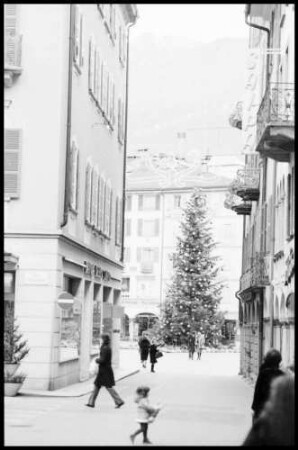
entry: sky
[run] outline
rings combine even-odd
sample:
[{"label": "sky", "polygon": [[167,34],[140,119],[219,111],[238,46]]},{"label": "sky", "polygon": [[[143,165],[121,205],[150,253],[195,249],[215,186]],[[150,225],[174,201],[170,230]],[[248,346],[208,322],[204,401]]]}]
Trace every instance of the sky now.
[{"label": "sky", "polygon": [[157,36],[184,36],[203,43],[209,42],[223,38],[248,38],[248,27],[245,23],[244,11],[245,9],[245,4],[136,4],[138,9],[139,17],[135,25],[131,30],[131,40],[144,33],[151,33]]}]

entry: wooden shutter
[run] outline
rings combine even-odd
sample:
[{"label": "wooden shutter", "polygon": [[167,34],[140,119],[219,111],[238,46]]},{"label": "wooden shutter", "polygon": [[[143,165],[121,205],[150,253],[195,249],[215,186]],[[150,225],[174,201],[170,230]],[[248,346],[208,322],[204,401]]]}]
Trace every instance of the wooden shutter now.
[{"label": "wooden shutter", "polygon": [[93,92],[94,82],[94,46],[92,38],[91,38],[89,42],[89,71],[88,84],[89,92]]},{"label": "wooden shutter", "polygon": [[4,4],[4,8],[5,15],[4,20],[5,34],[7,34],[11,36],[15,36],[17,33],[17,13],[18,5],[16,4]]},{"label": "wooden shutter", "polygon": [[74,46],[73,59],[76,64],[79,64],[80,56],[80,14],[79,9],[77,5],[75,5],[74,10],[75,19],[74,20]]},{"label": "wooden shutter", "polygon": [[97,225],[97,218],[98,198],[98,174],[97,170],[93,167],[92,174],[92,189],[91,208],[91,224],[95,226]]},{"label": "wooden shutter", "polygon": [[110,201],[109,218],[109,225],[108,234],[109,238],[111,235],[112,225],[112,221],[113,205],[113,192],[111,188],[110,190]]},{"label": "wooden shutter", "polygon": [[102,178],[101,200],[101,227],[100,225],[101,230],[104,234],[105,230],[105,227],[104,229],[105,223],[105,206],[106,208],[105,202],[105,198],[106,184],[104,180]]},{"label": "wooden shutter", "polygon": [[78,186],[78,156],[79,154],[78,149],[75,143],[76,142],[72,142],[71,155],[71,185],[70,204],[71,208],[76,211],[77,209]]},{"label": "wooden shutter", "polygon": [[92,173],[90,164],[88,162],[86,169],[85,191],[85,219],[88,224],[92,223],[91,222],[91,179]]},{"label": "wooden shutter", "polygon": [[138,236],[142,236],[143,234],[143,219],[138,219]]},{"label": "wooden shutter", "polygon": [[4,162],[4,191],[5,197],[14,198],[18,198],[20,189],[20,174],[21,140],[21,129],[5,129],[4,144],[5,149]]}]

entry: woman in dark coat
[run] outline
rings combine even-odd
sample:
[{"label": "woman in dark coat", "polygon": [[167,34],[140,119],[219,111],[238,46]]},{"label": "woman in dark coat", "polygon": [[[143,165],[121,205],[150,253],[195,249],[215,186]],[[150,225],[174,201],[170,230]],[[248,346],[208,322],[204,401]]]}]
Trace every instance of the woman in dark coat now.
[{"label": "woman in dark coat", "polygon": [[150,345],[150,342],[146,336],[147,335],[143,335],[143,336],[139,342],[140,357],[141,361],[142,364],[145,369],[146,365],[148,357]]},{"label": "woman in dark coat", "polygon": [[256,383],[253,401],[252,408],[254,412],[254,416],[253,420],[256,420],[260,414],[262,410],[264,405],[269,397],[271,384],[274,379],[285,374],[279,367],[281,360],[281,355],[279,351],[274,349],[270,349],[264,357],[264,361],[260,368],[259,374]]},{"label": "woman in dark coat", "polygon": [[150,346],[149,353],[150,351],[150,358],[151,368],[151,372],[155,372],[154,367],[154,366],[157,361],[156,354],[158,350],[155,339]]},{"label": "woman in dark coat", "polygon": [[243,446],[295,446],[295,379],[294,375],[285,375],[273,380],[269,398],[258,418],[254,423],[243,444]]},{"label": "woman in dark coat", "polygon": [[99,391],[102,386],[106,387],[106,388],[112,397],[115,402],[116,408],[120,407],[125,403],[121,398],[117,392],[113,387],[115,383],[113,371],[111,364],[112,358],[112,352],[110,344],[110,339],[109,335],[101,335],[102,339],[102,344],[100,350],[99,358],[95,359],[99,366],[97,375],[94,382],[94,389],[89,398],[88,402],[85,406],[93,407],[95,406],[95,402],[98,395]]}]

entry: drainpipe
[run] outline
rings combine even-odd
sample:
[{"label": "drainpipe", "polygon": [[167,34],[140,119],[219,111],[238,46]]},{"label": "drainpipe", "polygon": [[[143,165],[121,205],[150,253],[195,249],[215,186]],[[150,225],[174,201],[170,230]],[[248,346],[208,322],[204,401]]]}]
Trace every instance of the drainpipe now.
[{"label": "drainpipe", "polygon": [[65,175],[64,205],[63,220],[60,226],[62,228],[66,225],[68,220],[69,200],[69,185],[70,181],[69,172],[70,146],[71,120],[72,93],[72,72],[73,58],[74,18],[74,5],[70,3],[70,19],[69,42],[69,49],[68,72],[68,88],[67,111],[66,150]]},{"label": "drainpipe", "polygon": [[274,338],[274,328],[273,324],[274,306],[274,286],[272,283],[274,276],[274,262],[273,260],[275,244],[275,211],[276,195],[276,191],[275,186],[276,188],[277,172],[277,161],[274,160],[273,186],[271,216],[271,236],[270,240],[271,246],[270,245],[271,260],[270,283],[271,281],[270,288],[271,297],[270,312],[270,347],[273,348]]},{"label": "drainpipe", "polygon": [[125,103],[126,101],[125,108],[125,128],[124,149],[124,153],[123,176],[123,184],[122,207],[122,236],[121,253],[120,262],[124,263],[124,247],[125,219],[124,221],[125,213],[125,206],[126,200],[125,202],[126,180],[126,167],[127,145],[127,139],[128,117],[128,87],[129,81],[128,83],[129,71],[129,35],[130,27],[136,22],[130,22],[127,27],[127,39],[126,62],[126,84]]}]

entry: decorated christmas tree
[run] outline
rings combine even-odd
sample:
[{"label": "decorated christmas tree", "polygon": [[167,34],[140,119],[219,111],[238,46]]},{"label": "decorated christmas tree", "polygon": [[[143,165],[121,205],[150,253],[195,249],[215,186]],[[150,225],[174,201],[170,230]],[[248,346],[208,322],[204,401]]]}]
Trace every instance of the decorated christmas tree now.
[{"label": "decorated christmas tree", "polygon": [[210,220],[207,215],[206,198],[199,190],[195,190],[186,206],[181,223],[182,236],[178,237],[177,250],[173,255],[174,273],[171,284],[168,289],[160,326],[160,336],[168,343],[175,342],[179,344],[186,343],[190,333],[201,331],[205,335],[206,345],[217,343],[224,317],[218,308],[221,297],[222,286],[217,277],[219,269],[216,256],[214,256],[213,251],[215,244],[212,237]]}]

